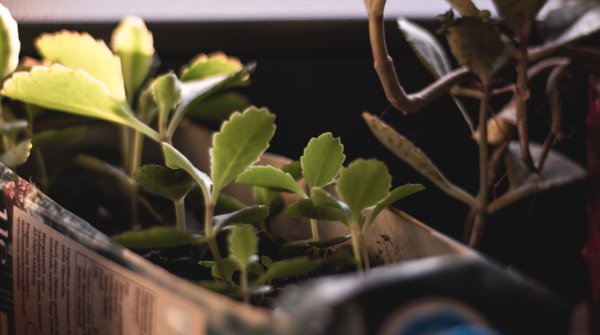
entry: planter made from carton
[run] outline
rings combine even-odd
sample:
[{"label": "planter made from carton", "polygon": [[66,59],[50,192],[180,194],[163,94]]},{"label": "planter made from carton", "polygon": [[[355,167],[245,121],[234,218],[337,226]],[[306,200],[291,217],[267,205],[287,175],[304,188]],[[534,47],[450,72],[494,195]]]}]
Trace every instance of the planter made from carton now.
[{"label": "planter made from carton", "polygon": [[[199,287],[167,272],[134,253],[117,245],[109,238],[78,217],[58,205],[30,184],[5,167],[0,167],[0,269],[0,284],[2,293],[0,303],[0,334],[290,334],[295,331],[289,315],[242,304]],[[373,231],[388,231],[390,241],[398,236],[411,243],[411,248],[403,247],[399,253],[404,260],[442,254],[475,255],[471,251],[397,211],[386,211],[373,225]],[[395,228],[379,228],[390,225]]]}]

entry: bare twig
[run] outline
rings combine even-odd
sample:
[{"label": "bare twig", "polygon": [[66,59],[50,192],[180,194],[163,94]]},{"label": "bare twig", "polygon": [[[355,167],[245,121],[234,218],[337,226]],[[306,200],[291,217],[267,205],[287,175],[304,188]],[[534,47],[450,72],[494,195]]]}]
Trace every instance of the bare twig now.
[{"label": "bare twig", "polygon": [[487,133],[488,109],[490,90],[489,88],[490,82],[484,83],[483,96],[480,102],[479,115],[479,130],[480,134],[479,149],[479,167],[480,173],[479,184],[480,188],[478,196],[479,207],[474,219],[474,223],[472,229],[468,242],[470,247],[477,247],[483,234],[487,219],[487,209],[489,198],[488,169],[488,150]]},{"label": "bare twig", "polygon": [[507,140],[502,143],[495,148],[490,159],[489,165],[488,180],[488,184],[493,184],[497,177],[501,163],[507,151],[509,146],[508,147],[509,142],[507,137]]},{"label": "bare twig", "polygon": [[546,139],[541,153],[538,159],[536,166],[540,172],[543,167],[544,163],[551,146],[558,140],[562,138],[561,128],[561,91],[559,86],[561,81],[564,80],[568,73],[569,63],[567,62],[554,68],[548,78],[546,85],[546,92],[549,100],[551,119],[551,127]]},{"label": "bare twig", "polygon": [[517,82],[515,88],[517,119],[517,125],[519,137],[521,153],[521,159],[530,172],[535,171],[535,166],[530,152],[527,119],[527,102],[529,95],[527,72],[528,64],[529,63],[526,46],[521,47],[521,54],[517,61]]},{"label": "bare twig", "polygon": [[448,92],[452,87],[469,76],[470,72],[466,67],[462,67],[448,73],[417,93],[407,94],[398,79],[392,59],[387,50],[387,45],[385,41],[385,32],[383,16],[386,0],[365,0],[365,5],[368,11],[369,23],[369,33],[371,44],[372,53],[374,58],[374,67],[378,75],[387,98],[394,107],[406,114],[414,113],[418,111],[426,105],[441,95]]}]

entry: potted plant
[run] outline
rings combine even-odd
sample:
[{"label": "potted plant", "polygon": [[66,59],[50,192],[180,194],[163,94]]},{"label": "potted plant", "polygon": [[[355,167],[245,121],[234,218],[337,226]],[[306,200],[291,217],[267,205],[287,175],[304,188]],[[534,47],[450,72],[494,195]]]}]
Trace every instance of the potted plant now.
[{"label": "potted plant", "polygon": [[[35,106],[103,120],[120,125],[124,172],[95,159],[84,157],[79,162],[117,181],[108,185],[125,189],[131,214],[132,229],[113,236],[112,241],[54,203],[27,183],[5,169],[3,189],[7,238],[12,248],[5,271],[13,277],[14,323],[5,323],[20,333],[32,327],[44,333],[66,328],[75,331],[185,333],[258,331],[262,333],[286,332],[289,323],[262,309],[249,308],[200,288],[196,284],[248,301],[270,298],[276,283],[287,283],[310,273],[344,269],[353,261],[359,270],[367,270],[373,258],[383,264],[401,259],[447,253],[474,255],[471,251],[435,233],[401,213],[384,209],[393,202],[422,189],[419,185],[406,185],[390,190],[391,179],[384,164],[375,160],[357,160],[342,169],[345,158],[340,140],[327,133],[311,139],[298,163],[290,162],[280,168],[253,165],[265,151],[275,130],[274,115],[264,108],[250,107],[232,114],[213,136],[209,155],[210,173],[204,173],[173,145],[173,138],[185,114],[221,90],[245,84],[252,69],[225,55],[200,56],[179,74],[167,73],[142,84],[150,71],[153,55],[151,34],[138,18],[126,18],[113,34],[112,52],[104,43],[84,34],[64,31],[41,36],[35,43],[46,65],[34,65],[16,73],[3,84],[3,95]],[[297,194],[285,211],[293,216],[308,218],[311,237],[305,240],[282,241],[263,225],[272,213],[269,209],[280,191]],[[168,199],[172,207],[174,225],[147,227],[138,212],[140,199],[146,191]],[[158,270],[130,251],[117,246],[114,241],[134,249],[167,268],[187,267],[194,263],[206,271],[190,283]],[[248,206],[224,196],[221,192],[233,181],[254,186],[254,197],[262,204]],[[141,164],[143,137],[156,142],[163,164]],[[339,226],[348,225],[350,233],[322,236],[316,220],[340,221]],[[398,238],[418,238],[424,245],[398,252],[395,244]],[[163,216],[159,210],[165,203],[157,201],[146,207],[147,214],[160,221]],[[199,212],[186,209],[186,199],[201,203]],[[44,317],[35,305],[49,307],[49,317]],[[28,122],[35,121],[35,109],[29,106]],[[122,311],[126,309],[136,310],[131,321]],[[350,252],[341,244],[350,238]],[[383,240],[385,248],[396,248],[390,252],[381,251]],[[39,303],[28,293],[36,290]],[[296,182],[304,176],[306,188]],[[57,298],[59,284],[65,294]],[[39,171],[45,171],[42,157]],[[50,259],[48,267],[40,266]]]}]

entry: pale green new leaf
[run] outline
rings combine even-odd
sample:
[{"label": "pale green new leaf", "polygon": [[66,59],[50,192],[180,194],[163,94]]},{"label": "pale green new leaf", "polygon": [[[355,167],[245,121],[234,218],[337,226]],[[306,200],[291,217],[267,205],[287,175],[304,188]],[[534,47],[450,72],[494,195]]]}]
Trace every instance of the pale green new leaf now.
[{"label": "pale green new leaf", "polygon": [[74,70],[83,70],[105,85],[108,90],[115,99],[120,102],[126,101],[124,86],[123,76],[119,57],[114,55],[105,43],[100,40],[96,40],[87,33],[81,33],[63,30],[55,33],[45,33],[36,39],[35,44],[37,50],[42,57],[54,63],[57,63]]},{"label": "pale green new leaf", "polygon": [[451,64],[447,55],[446,52],[438,41],[429,31],[406,19],[402,18],[398,20],[398,24],[401,31],[409,44],[421,62],[434,77],[438,78],[446,74],[452,70]]},{"label": "pale green new leaf", "polygon": [[159,120],[164,120],[166,127],[166,120],[168,119],[170,111],[174,109],[178,105],[182,98],[182,90],[180,81],[172,71],[166,74],[158,77],[151,84],[152,95],[158,107],[159,115]]},{"label": "pale green new leaf", "polygon": [[31,140],[24,140],[0,156],[0,162],[9,168],[14,168],[25,163],[29,157],[30,153],[32,147]]},{"label": "pale green new leaf", "polygon": [[137,130],[149,137],[158,141],[159,137],[158,133],[134,117],[125,106],[117,101],[100,81],[90,76],[87,72],[80,70],[73,70],[60,65],[54,65],[50,67],[35,67],[29,72],[18,72],[5,82],[2,94],[13,99],[55,110],[103,120],[128,126]]},{"label": "pale green new leaf", "polygon": [[250,102],[244,97],[236,93],[230,92],[217,92],[217,93],[197,102],[192,104],[187,107],[186,117],[203,125],[216,129],[220,126],[221,122],[227,119],[233,112],[243,110],[250,106]]},{"label": "pale green new leaf", "polygon": [[112,34],[111,43],[112,50],[119,56],[121,62],[126,92],[127,96],[129,100],[133,99],[136,91],[144,82],[150,71],[154,54],[155,53],[152,34],[147,28],[144,22],[141,18],[133,16],[126,16],[119,24]]},{"label": "pale green new leaf", "polygon": [[242,65],[238,58],[228,56],[223,53],[219,52],[207,56],[206,54],[200,54],[195,58],[185,67],[181,70],[181,80],[184,81],[204,79],[212,76],[221,75],[229,75],[238,72],[242,69]]},{"label": "pale green new leaf", "polygon": [[230,256],[238,263],[241,268],[248,268],[248,266],[258,260],[256,254],[258,250],[258,240],[255,234],[253,226],[243,225],[232,227],[227,239]]},{"label": "pale green new leaf", "polygon": [[188,192],[193,188],[194,180],[186,171],[177,169],[177,170],[160,165],[144,165],[137,169],[133,177],[138,184],[151,193],[162,196],[174,201],[178,201],[188,194]]},{"label": "pale green new leaf", "polygon": [[336,185],[336,189],[341,198],[350,208],[352,214],[356,217],[360,214],[363,209],[374,205],[388,195],[391,184],[391,177],[386,166],[383,162],[373,159],[355,159],[349,166],[342,169]]},{"label": "pale green new leaf", "polygon": [[410,166],[420,173],[447,194],[465,203],[470,206],[477,207],[479,203],[474,197],[462,189],[450,182],[446,178],[426,155],[410,141],[378,118],[368,113],[363,113],[363,118],[375,136],[385,147]]},{"label": "pale green new leaf", "polygon": [[345,156],[343,152],[344,148],[339,138],[334,138],[330,132],[323,134],[316,138],[311,139],[304,150],[303,156],[300,159],[303,175],[309,187],[309,188],[318,187],[322,187],[333,182],[340,170],[345,159]]},{"label": "pale green new leaf", "polygon": [[19,61],[20,43],[17,23],[11,15],[10,11],[0,3],[0,78],[3,79],[16,69]]},{"label": "pale green new leaf", "polygon": [[304,193],[298,184],[290,174],[271,166],[252,166],[240,174],[237,178],[236,182],[241,184],[257,186],[277,191],[289,192],[304,196]]},{"label": "pale green new leaf", "polygon": [[383,209],[390,206],[396,202],[408,196],[426,189],[420,184],[405,184],[394,189],[389,193],[387,197],[378,202],[369,215],[363,227],[363,231],[366,231],[375,219]]},{"label": "pale green new leaf", "polygon": [[172,169],[181,169],[187,172],[196,182],[202,191],[206,203],[211,199],[211,190],[212,182],[209,176],[195,167],[185,156],[172,146],[170,144],[163,142],[162,145],[163,154],[165,159],[165,164]]},{"label": "pale green new leaf", "polygon": [[238,85],[241,81],[245,80],[254,69],[254,63],[242,68],[238,73],[219,75],[209,77],[202,79],[182,82],[182,98],[170,121],[167,132],[168,137],[172,136],[183,118],[188,112],[206,99],[220,90],[226,89]]},{"label": "pale green new leaf", "polygon": [[119,244],[125,247],[133,249],[158,249],[174,247],[185,245],[204,243],[205,241],[203,237],[195,235],[190,235],[174,227],[153,227],[148,229],[139,231],[128,231],[112,236],[112,239]]},{"label": "pale green new leaf", "polygon": [[267,148],[272,137],[275,131],[275,115],[271,114],[266,108],[260,108],[250,107],[242,113],[237,112],[232,115],[228,121],[224,122],[219,132],[214,134],[213,139],[213,146],[210,151],[211,161],[211,175],[213,182],[213,194],[217,194],[240,174],[251,165],[257,161]]}]

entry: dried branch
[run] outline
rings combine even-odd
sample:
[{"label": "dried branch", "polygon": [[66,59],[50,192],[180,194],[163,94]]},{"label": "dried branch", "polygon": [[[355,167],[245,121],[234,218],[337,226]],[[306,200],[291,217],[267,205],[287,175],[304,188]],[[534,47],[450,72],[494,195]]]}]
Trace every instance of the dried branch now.
[{"label": "dried branch", "polygon": [[568,71],[570,63],[568,61],[554,68],[548,78],[546,85],[546,92],[549,100],[551,120],[551,127],[544,144],[543,148],[536,165],[538,171],[541,171],[551,146],[558,140],[562,139],[561,124],[561,91],[559,86],[561,81],[565,79],[569,73]]},{"label": "dried branch", "polygon": [[385,32],[383,16],[386,0],[365,0],[365,5],[367,9],[369,20],[369,33],[371,44],[372,53],[374,58],[374,67],[378,75],[387,98],[394,107],[406,114],[415,113],[442,94],[449,92],[452,87],[469,76],[470,76],[470,71],[464,67],[462,67],[450,72],[420,91],[412,94],[407,94],[398,79],[393,61],[387,50],[387,45],[385,39]]},{"label": "dried branch", "polygon": [[478,195],[479,206],[468,242],[471,247],[477,247],[483,234],[487,219],[487,208],[489,200],[488,166],[488,147],[487,136],[488,108],[490,94],[489,83],[486,83],[483,91],[483,96],[480,102],[479,115],[479,130],[481,139],[479,142],[479,166],[480,174],[479,183],[480,189]]},{"label": "dried branch", "polygon": [[529,139],[527,121],[527,100],[529,99],[528,78],[527,73],[529,60],[528,59],[527,50],[525,46],[521,47],[521,54],[517,61],[517,80],[515,88],[517,117],[517,124],[521,153],[521,159],[530,172],[536,171],[530,151],[529,144]]}]

